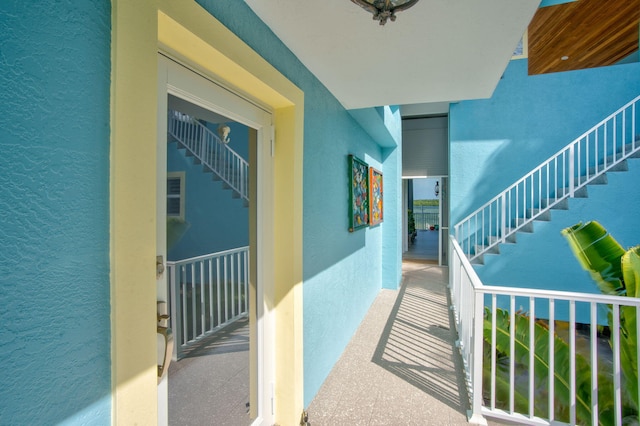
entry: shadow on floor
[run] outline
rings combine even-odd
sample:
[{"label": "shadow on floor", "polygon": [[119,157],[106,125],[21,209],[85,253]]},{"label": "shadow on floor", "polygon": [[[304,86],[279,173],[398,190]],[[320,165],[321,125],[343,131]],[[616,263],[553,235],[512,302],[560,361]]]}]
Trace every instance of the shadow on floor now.
[{"label": "shadow on floor", "polygon": [[376,364],[436,399],[442,403],[464,415],[468,407],[468,399],[464,384],[462,363],[455,344],[456,336],[453,316],[448,308],[450,305],[445,281],[420,279],[425,270],[434,267],[425,261],[405,263],[405,279],[384,329],[372,360]]},{"label": "shadow on floor", "polygon": [[183,355],[183,359],[188,358],[234,352],[249,351],[248,317],[243,317],[230,324],[224,328],[205,338],[184,350]]},{"label": "shadow on floor", "polygon": [[357,425],[370,426],[439,425],[458,426],[467,425],[468,400],[460,355],[454,344],[456,336],[450,315],[447,291],[448,269],[424,260],[403,261],[403,285],[399,291],[383,289],[377,297],[345,350],[308,407],[309,419],[313,426]]}]

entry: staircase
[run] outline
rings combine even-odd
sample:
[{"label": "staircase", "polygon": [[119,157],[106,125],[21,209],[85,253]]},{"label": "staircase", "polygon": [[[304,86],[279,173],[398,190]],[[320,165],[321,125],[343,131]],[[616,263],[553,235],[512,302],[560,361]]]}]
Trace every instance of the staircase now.
[{"label": "staircase", "polygon": [[498,254],[500,244],[516,242],[517,232],[533,232],[533,221],[547,221],[551,219],[551,209],[569,209],[568,198],[587,197],[587,185],[607,183],[607,172],[628,170],[627,158],[640,158],[640,96],[638,96],[589,130],[454,226],[456,240],[472,264],[484,264],[484,254]]},{"label": "staircase", "polygon": [[168,114],[168,142],[178,142],[178,147],[186,150],[186,155],[194,158],[194,163],[203,165],[204,171],[212,173],[214,180],[222,181],[224,188],[232,190],[233,197],[242,199],[245,206],[249,204],[248,191],[248,163],[213,132],[195,118],[181,112],[169,109]]}]

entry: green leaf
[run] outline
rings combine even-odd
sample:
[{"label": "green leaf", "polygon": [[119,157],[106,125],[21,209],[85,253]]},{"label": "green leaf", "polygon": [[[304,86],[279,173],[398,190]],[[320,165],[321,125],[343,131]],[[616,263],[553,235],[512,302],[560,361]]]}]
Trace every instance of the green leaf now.
[{"label": "green leaf", "polygon": [[[621,332],[620,337],[621,365],[624,375],[624,385],[629,404],[637,411],[638,409],[638,391],[637,380],[638,376],[637,365],[637,356],[638,344],[636,336],[637,322],[637,311],[635,307],[621,307],[620,312]],[[627,287],[627,297],[638,297],[640,290],[640,245],[629,250],[622,256],[621,265],[624,280]]]},{"label": "green leaf", "polygon": [[615,239],[596,221],[592,221],[585,224],[579,223],[562,231],[576,257],[583,267],[591,274],[602,293],[613,295],[625,295],[625,285],[623,281],[620,260],[625,251]]},{"label": "green leaf", "polygon": [[[584,225],[579,223],[562,231],[575,255],[583,267],[589,271],[602,292],[608,294],[631,297],[640,297],[640,246],[631,249],[625,253],[624,249],[616,242],[598,222],[592,221]],[[628,306],[620,306],[620,359],[623,376],[623,412],[627,418],[638,418],[638,375],[637,360],[638,356],[637,327],[637,308]],[[613,311],[609,305],[608,321],[610,329],[614,332],[613,321]],[[601,407],[601,416],[610,417],[612,409]],[[609,343],[613,349],[612,339]]]},{"label": "green leaf", "polygon": [[624,280],[627,291],[627,296],[632,297],[640,297],[640,245],[627,251],[621,259],[621,267]]},{"label": "green leaf", "polygon": [[[514,397],[516,411],[528,413],[528,372],[531,367],[529,360],[529,317],[520,313],[515,313],[515,353],[511,355],[510,342],[510,318],[508,310],[496,309],[496,348],[498,358],[513,356],[518,372],[525,372],[526,380],[520,380],[526,386],[516,386]],[[536,394],[536,409],[534,414],[545,418],[547,413],[547,405],[541,395],[546,394],[548,387],[550,364],[549,330],[537,321],[534,325],[534,387]],[[568,416],[570,404],[570,389],[569,370],[571,355],[569,345],[554,334],[554,384],[555,402],[558,413],[565,413],[565,422],[569,420]],[[584,356],[575,353],[576,375],[576,414],[579,424],[589,424],[591,417],[591,375],[590,364]],[[509,386],[508,373],[498,368],[496,380],[496,395],[509,396]],[[484,322],[484,338],[489,346],[491,342],[491,311],[486,308]],[[599,387],[604,396],[613,387],[609,378],[599,374]],[[598,402],[601,413],[607,409],[607,405],[612,404],[612,400],[603,399]],[[490,348],[484,363],[485,369],[490,369]]]}]

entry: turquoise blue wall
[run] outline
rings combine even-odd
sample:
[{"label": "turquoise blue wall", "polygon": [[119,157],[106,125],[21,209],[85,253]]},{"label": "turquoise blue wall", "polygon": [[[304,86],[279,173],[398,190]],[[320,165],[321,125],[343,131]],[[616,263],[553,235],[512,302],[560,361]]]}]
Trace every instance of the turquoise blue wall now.
[{"label": "turquoise blue wall", "polygon": [[[204,173],[202,164],[194,164],[193,157],[186,157],[183,149],[179,150],[176,143],[170,143],[167,153],[167,171],[185,171],[185,219],[189,227],[182,237],[168,252],[168,260],[179,260],[220,251],[232,249],[249,245],[248,225],[249,221],[249,209],[243,205],[243,201],[232,196],[233,192],[229,189],[224,189],[221,181],[213,181],[211,173]],[[238,123],[227,123],[231,129],[229,146],[244,158],[248,159],[248,127]]]},{"label": "turquoise blue wall", "polygon": [[538,7],[545,7],[550,6],[567,3],[572,2],[577,0],[542,0],[540,6]]},{"label": "turquoise blue wall", "polygon": [[[383,263],[394,262],[393,271],[388,272],[388,286],[392,286],[400,258],[389,258],[400,236],[392,208],[387,208],[385,222],[379,226],[348,233],[348,200],[347,155],[353,154],[381,170],[391,178],[398,175],[397,152],[390,148],[381,148],[374,139],[339,103],[328,91],[252,12],[244,2],[223,2],[212,0],[198,0],[202,5],[295,84],[303,90],[305,94],[303,203],[304,347],[304,405],[308,405],[338,358],[383,285]],[[385,185],[391,198],[396,182],[388,183],[385,176]]]},{"label": "turquoise blue wall", "polygon": [[402,241],[400,237],[402,233],[402,219],[401,214],[402,210],[402,134],[400,109],[397,105],[383,108],[384,122],[390,136],[396,143],[396,147],[384,147],[382,151],[386,172],[384,176],[384,229],[383,242],[382,283],[384,289],[398,289],[402,278]]},{"label": "turquoise blue wall", "polygon": [[[525,174],[640,93],[640,64],[636,63],[584,70],[532,76],[527,76],[527,60],[517,60],[510,63],[492,97],[486,100],[466,101],[451,105],[450,116],[450,131],[451,209],[452,223],[456,223]],[[631,160],[629,173],[609,173],[609,184],[601,187],[590,186],[588,199],[571,199],[569,211],[552,211],[552,222],[535,222],[533,234],[518,233],[516,245],[500,245],[500,256],[485,256],[486,265],[477,267],[478,274],[486,284],[598,292],[588,274],[581,269],[560,233],[561,229],[581,221],[598,220],[625,246],[640,244],[640,227],[635,226],[640,197],[637,187],[640,160]]]},{"label": "turquoise blue wall", "polygon": [[0,6],[0,204],[0,361],[1,368],[0,405],[0,425],[68,424],[110,425],[110,320],[109,247],[110,5],[108,0],[83,1],[64,0],[55,2],[1,1]]}]

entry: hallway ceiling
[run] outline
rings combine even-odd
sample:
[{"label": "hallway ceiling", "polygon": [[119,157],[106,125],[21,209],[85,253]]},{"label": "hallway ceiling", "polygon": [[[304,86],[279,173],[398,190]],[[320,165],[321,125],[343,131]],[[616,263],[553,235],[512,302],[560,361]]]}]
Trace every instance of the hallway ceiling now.
[{"label": "hallway ceiling", "polygon": [[245,0],[249,6],[302,62],[347,109],[351,109],[385,105],[408,105],[485,98],[491,96],[514,50],[537,9],[540,0],[421,0],[410,9],[398,13],[397,20],[382,26],[372,19],[372,15],[349,0]]}]

